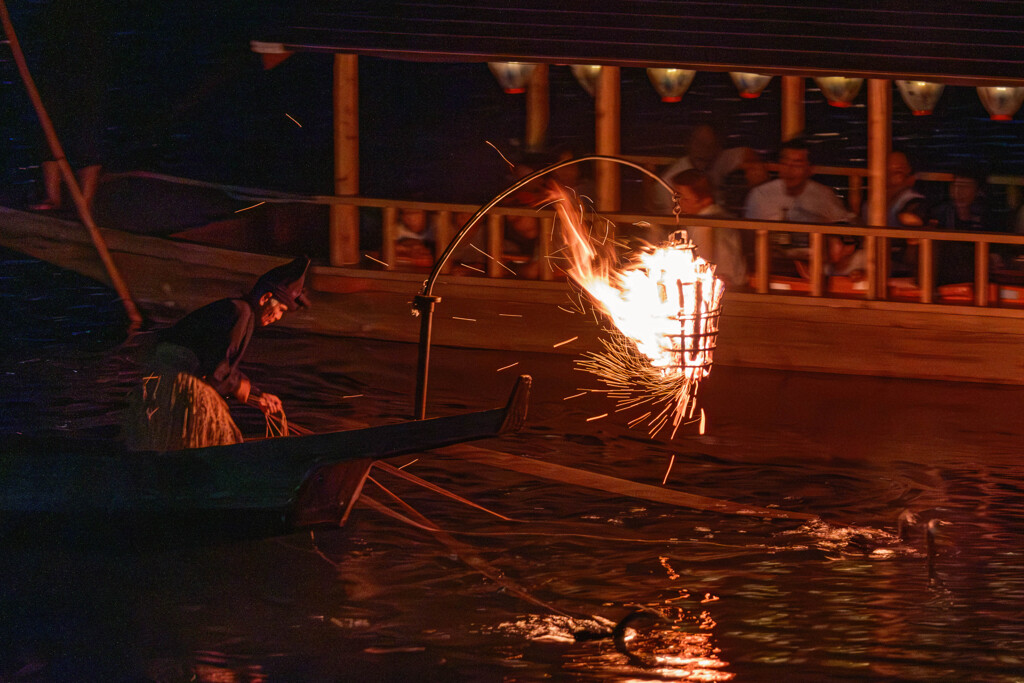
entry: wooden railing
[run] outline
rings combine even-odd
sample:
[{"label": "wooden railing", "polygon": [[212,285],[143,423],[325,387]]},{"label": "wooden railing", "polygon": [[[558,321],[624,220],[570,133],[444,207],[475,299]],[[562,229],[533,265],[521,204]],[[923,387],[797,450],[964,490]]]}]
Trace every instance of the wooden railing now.
[{"label": "wooden railing", "polygon": [[[884,300],[895,297],[905,301],[910,297],[923,303],[942,301],[937,291],[933,256],[937,242],[973,242],[975,253],[975,274],[973,283],[968,283],[971,298],[964,302],[962,290],[954,299],[958,302],[984,307],[998,304],[999,288],[992,285],[989,264],[991,245],[1007,245],[1018,248],[1024,255],[1024,235],[902,229],[692,217],[655,216],[643,214],[611,213],[600,216],[612,223],[621,237],[639,230],[661,234],[694,225],[733,228],[754,233],[754,251],[748,257],[750,268],[750,292],[768,294],[778,289],[781,281],[789,282],[790,292],[798,291],[791,286],[793,279],[772,274],[772,233],[803,233],[809,236],[808,276],[800,289],[812,297],[858,296],[870,300]],[[469,218],[479,207],[475,205],[452,204],[361,198],[337,198],[340,202],[383,211],[382,247],[378,258],[390,270],[400,270],[410,267],[397,258],[395,246],[399,211],[406,209],[425,211],[434,228],[434,257],[439,256],[462,225],[455,217]],[[508,257],[502,250],[506,220],[513,216],[530,216],[540,220],[537,279],[550,281],[562,277],[556,265],[559,257],[552,243],[554,212],[550,210],[496,207],[477,226],[485,235],[486,264],[478,276],[509,277]],[[837,292],[829,284],[841,279],[826,276],[825,244],[828,236],[851,236],[860,239],[866,258],[865,276],[854,289]],[[889,277],[889,244],[892,239],[914,240],[919,245],[917,282]],[[459,266],[457,257],[446,269]],[[460,269],[460,274],[473,276],[477,274]],[[464,244],[474,236],[467,235]]]}]

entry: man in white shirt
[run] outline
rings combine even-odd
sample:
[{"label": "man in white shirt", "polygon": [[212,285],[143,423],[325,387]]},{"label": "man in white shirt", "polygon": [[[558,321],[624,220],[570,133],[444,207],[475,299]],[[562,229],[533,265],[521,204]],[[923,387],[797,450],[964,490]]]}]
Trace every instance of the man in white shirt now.
[{"label": "man in white shirt", "polygon": [[[753,188],[748,195],[745,207],[745,217],[749,219],[826,224],[853,222],[854,217],[831,188],[810,179],[813,174],[808,147],[802,141],[792,140],[782,144],[779,161],[779,177]],[[828,259],[830,274],[847,274],[863,269],[863,252],[840,237],[828,237]],[[804,234],[773,233],[785,255],[795,258],[807,258],[808,235]]]}]

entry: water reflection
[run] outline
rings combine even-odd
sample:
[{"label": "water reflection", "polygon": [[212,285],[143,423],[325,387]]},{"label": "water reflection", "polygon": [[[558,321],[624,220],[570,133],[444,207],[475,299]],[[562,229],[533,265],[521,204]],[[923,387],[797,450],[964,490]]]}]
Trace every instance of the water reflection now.
[{"label": "water reflection", "polygon": [[[527,431],[494,445],[516,453],[660,486],[670,458],[675,456],[667,487],[739,503],[816,513],[822,521],[810,524],[714,514],[559,484],[445,457],[422,457],[410,471],[521,522],[504,522],[414,487],[399,489],[401,497],[534,597],[568,614],[589,615],[605,629],[639,606],[657,610],[671,620],[668,628],[640,628],[629,649],[659,658],[653,669],[632,665],[610,640],[569,640],[579,624],[529,604],[474,569],[431,533],[358,506],[345,528],[270,540],[152,548],[74,548],[46,537],[35,547],[6,546],[0,562],[0,679],[37,681],[122,676],[244,681],[479,680],[778,680],[1017,681],[1024,665],[1024,486],[1019,463],[1024,437],[1019,418],[1024,388],[775,373],[717,367],[703,388],[709,434],[675,441],[645,439],[613,419],[587,424],[586,417],[607,411],[594,396],[562,402],[580,383],[568,357],[434,350],[430,410],[439,414],[500,404],[506,388],[493,370],[514,362],[537,379]],[[24,261],[6,269],[0,292],[11,326],[0,342],[0,426],[9,431],[109,435],[139,368],[116,332],[122,314],[111,294]],[[294,421],[320,430],[353,419],[381,422],[410,414],[416,351],[412,347],[278,333],[254,341],[249,372],[278,389]],[[950,523],[936,528],[930,578],[925,530],[932,519]],[[259,434],[262,420],[257,412],[239,414],[242,427]],[[918,516],[903,540],[896,525],[904,509]]]}]

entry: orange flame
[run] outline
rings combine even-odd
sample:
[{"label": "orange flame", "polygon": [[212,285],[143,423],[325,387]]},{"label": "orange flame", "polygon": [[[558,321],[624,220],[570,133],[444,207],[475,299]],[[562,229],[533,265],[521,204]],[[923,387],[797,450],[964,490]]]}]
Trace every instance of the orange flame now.
[{"label": "orange flame", "polygon": [[590,297],[612,321],[620,332],[634,342],[639,352],[664,373],[683,372],[690,381],[699,381],[710,372],[717,331],[717,321],[724,283],[714,275],[715,266],[697,256],[691,243],[683,241],[640,250],[635,261],[620,268],[613,267],[616,261],[609,241],[597,249],[584,221],[582,209],[562,187],[555,186],[552,191],[556,197],[555,207],[566,243],[569,265],[566,272]]},{"label": "orange flame", "polygon": [[[697,391],[700,381],[709,374],[717,338],[723,282],[714,276],[715,266],[698,257],[683,232],[675,233],[667,244],[640,249],[632,261],[619,267],[617,254],[608,236],[595,238],[584,219],[583,207],[562,187],[552,184],[552,196],[565,244],[568,276],[588,294],[593,304],[613,322],[617,331],[607,340],[601,339],[605,352],[588,352],[577,367],[596,376],[610,389],[604,390],[618,401],[617,411],[648,408],[647,412],[629,422],[630,427],[646,421],[651,437],[671,423],[673,439],[681,424],[695,416]],[[704,410],[700,417],[700,434],[704,433]]]}]

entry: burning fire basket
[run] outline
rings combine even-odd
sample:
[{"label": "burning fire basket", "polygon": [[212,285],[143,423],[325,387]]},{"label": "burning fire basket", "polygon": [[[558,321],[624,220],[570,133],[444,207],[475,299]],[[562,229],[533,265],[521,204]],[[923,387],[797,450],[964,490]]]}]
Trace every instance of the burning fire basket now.
[{"label": "burning fire basket", "polygon": [[[698,384],[710,372],[718,334],[723,282],[714,275],[714,266],[698,257],[684,230],[672,234],[666,244],[642,249],[636,262],[623,269],[613,269],[605,251],[610,245],[592,239],[578,199],[556,185],[552,192],[552,202],[560,219],[567,249],[565,272],[586,293],[592,304],[614,323],[609,340],[601,340],[606,351],[587,353],[579,368],[598,376],[622,409],[649,406],[650,410],[629,424],[647,421],[652,436],[671,422],[673,437],[684,420],[694,417]],[[544,174],[570,164],[593,160],[612,161],[635,168],[657,180],[677,199],[674,189],[644,167],[615,157],[589,155],[553,164],[522,178],[479,209],[457,234],[437,261],[420,294],[414,296],[414,312],[422,317],[415,403],[416,418],[424,419],[433,309],[441,299],[433,294],[433,284],[447,260],[484,214],[513,192]]]},{"label": "burning fire basket", "polygon": [[[673,361],[663,367],[666,371],[682,373],[691,381],[698,381],[707,376],[711,369],[718,336],[722,288],[719,281],[713,280],[709,288],[705,280],[695,278],[691,281],[675,280],[678,312],[669,318],[679,324],[679,334],[664,334],[665,339],[671,344],[663,349]],[[670,246],[692,251],[695,247],[685,241],[685,234],[681,231],[670,236]],[[668,291],[666,286],[664,295],[667,301]]]}]

